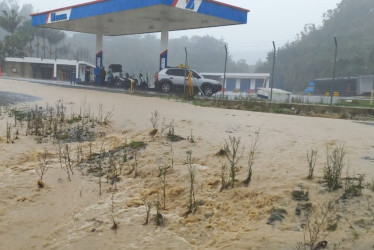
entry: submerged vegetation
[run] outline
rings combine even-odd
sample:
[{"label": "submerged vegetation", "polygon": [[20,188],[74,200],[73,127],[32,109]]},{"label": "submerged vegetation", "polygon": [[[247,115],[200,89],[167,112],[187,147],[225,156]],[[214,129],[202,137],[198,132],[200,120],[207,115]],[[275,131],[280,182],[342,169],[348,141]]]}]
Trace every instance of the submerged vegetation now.
[{"label": "submerged vegetation", "polygon": [[33,136],[38,143],[48,142],[50,139],[54,142],[75,142],[94,141],[99,136],[103,136],[95,132],[96,126],[103,126],[107,125],[112,112],[108,112],[104,117],[100,112],[96,115],[91,112],[90,108],[85,108],[78,113],[71,112],[71,114],[67,117],[67,108],[63,100],[58,100],[54,106],[39,106],[16,109],[9,110],[8,117],[14,117],[14,128],[11,128],[10,124],[7,125],[7,138],[11,139],[12,130],[16,130],[16,134],[18,137],[19,131],[24,130],[24,134]]}]

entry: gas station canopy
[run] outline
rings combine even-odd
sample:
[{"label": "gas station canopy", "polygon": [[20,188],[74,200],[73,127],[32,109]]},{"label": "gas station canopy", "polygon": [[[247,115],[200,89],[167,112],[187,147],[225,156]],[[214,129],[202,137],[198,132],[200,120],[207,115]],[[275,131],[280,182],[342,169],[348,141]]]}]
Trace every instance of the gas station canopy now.
[{"label": "gas station canopy", "polygon": [[62,30],[105,35],[110,36],[159,32],[166,26],[169,31],[181,30],[242,24],[246,24],[248,10],[211,0],[127,0],[99,0],[77,5],[35,14],[32,15],[32,24],[35,26],[45,27]]},{"label": "gas station canopy", "polygon": [[169,31],[214,27],[241,24],[246,24],[248,10],[219,2],[214,0],[98,0],[90,2],[35,14],[32,15],[32,25],[46,28],[96,34],[96,67],[95,71],[96,79],[99,79],[99,71],[103,66],[103,36],[113,36],[161,32],[160,60],[159,64],[161,69],[167,67]]}]

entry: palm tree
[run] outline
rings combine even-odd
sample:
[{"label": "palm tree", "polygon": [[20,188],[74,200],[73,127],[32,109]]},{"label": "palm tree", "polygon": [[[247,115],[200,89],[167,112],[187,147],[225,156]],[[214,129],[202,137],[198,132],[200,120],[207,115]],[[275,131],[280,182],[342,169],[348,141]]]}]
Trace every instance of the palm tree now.
[{"label": "palm tree", "polygon": [[27,42],[25,40],[20,32],[16,32],[12,35],[5,36],[4,43],[4,51],[3,56],[6,57],[21,57],[25,56],[25,54],[24,49]]},{"label": "palm tree", "polygon": [[39,46],[40,48],[39,37],[43,36],[42,35],[42,32],[44,28],[42,28],[36,27],[35,30],[36,44],[35,42],[36,50],[36,57],[39,58]]},{"label": "palm tree", "polygon": [[27,42],[29,43],[29,47],[27,47],[27,52],[29,52],[29,56],[32,56],[33,49],[32,47],[32,43],[36,34],[36,28],[31,24],[31,20],[26,20],[28,21],[23,22],[21,26],[18,29],[18,30],[23,36],[26,41]]},{"label": "palm tree", "polygon": [[0,27],[12,34],[14,34],[15,31],[20,23],[22,22],[23,18],[23,17],[19,15],[19,13],[17,9],[11,9],[9,12],[5,10],[2,10],[2,14],[0,17]]},{"label": "palm tree", "polygon": [[50,31],[50,29],[44,28],[38,28],[37,35],[37,44],[39,44],[39,38],[40,36],[43,40],[43,46],[42,44],[43,53],[43,58],[46,58],[46,52],[45,54],[46,46],[46,41],[48,34]]}]

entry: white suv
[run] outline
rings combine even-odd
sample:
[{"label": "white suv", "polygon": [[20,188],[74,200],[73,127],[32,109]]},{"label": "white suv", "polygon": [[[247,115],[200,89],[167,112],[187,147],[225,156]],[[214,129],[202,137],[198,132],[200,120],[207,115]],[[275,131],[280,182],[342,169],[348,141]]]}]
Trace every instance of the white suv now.
[{"label": "white suv", "polygon": [[199,88],[205,96],[211,96],[215,93],[219,92],[222,88],[222,84],[215,80],[205,78],[194,70],[183,68],[185,67],[168,67],[170,68],[165,68],[159,71],[156,75],[155,84],[155,88],[160,89],[162,92],[167,93],[174,91],[183,91],[184,87],[188,88],[187,77],[190,71],[192,73],[192,82],[195,89]]}]

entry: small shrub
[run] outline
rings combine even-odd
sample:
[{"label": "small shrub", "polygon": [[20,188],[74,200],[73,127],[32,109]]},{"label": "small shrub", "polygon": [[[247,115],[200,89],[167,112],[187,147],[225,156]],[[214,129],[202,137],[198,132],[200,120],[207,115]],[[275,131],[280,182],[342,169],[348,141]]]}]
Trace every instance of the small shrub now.
[{"label": "small shrub", "polygon": [[172,142],[177,142],[183,140],[184,140],[184,138],[180,136],[175,134],[175,132],[174,121],[171,121],[167,127],[168,131],[167,134],[167,138]]},{"label": "small shrub", "polygon": [[65,121],[69,124],[72,124],[80,122],[82,119],[82,117],[78,115],[79,116],[75,116],[75,115],[76,114],[72,113],[71,117],[72,118]]},{"label": "small shrub", "polygon": [[224,150],[227,152],[226,157],[228,160],[230,164],[230,170],[229,168],[230,174],[230,184],[232,188],[233,188],[235,184],[235,180],[237,173],[238,169],[237,164],[243,155],[244,149],[240,149],[240,138],[233,137],[229,136],[229,140],[225,142]]},{"label": "small shrub", "polygon": [[153,136],[157,133],[159,124],[160,115],[158,111],[156,110],[150,115],[152,115],[150,120],[151,120],[153,130],[149,133]]},{"label": "small shrub", "polygon": [[189,140],[190,143],[195,143],[194,137],[191,129],[191,134]]},{"label": "small shrub", "polygon": [[42,154],[41,153],[38,157],[39,164],[37,169],[36,170],[36,171],[40,178],[40,181],[42,181],[44,175],[45,175],[49,168],[48,155],[49,155],[47,150],[46,147]]},{"label": "small shrub", "polygon": [[248,157],[248,172],[246,180],[244,182],[244,186],[247,187],[248,187],[252,177],[252,168],[254,164],[255,156],[256,156],[257,148],[259,137],[260,132],[258,131],[257,130],[255,138],[252,141],[251,146],[250,144],[250,149]]},{"label": "small shrub", "polygon": [[128,160],[127,154],[127,150],[126,147],[123,151],[123,154],[122,159],[123,163],[126,163]]},{"label": "small shrub", "polygon": [[368,206],[367,208],[370,213],[372,217],[372,221],[374,222],[374,206],[370,201],[368,197],[367,199]]},{"label": "small shrub", "polygon": [[303,229],[303,242],[298,242],[296,249],[304,250],[325,248],[328,242],[323,239],[327,236],[329,229],[336,229],[337,225],[337,209],[334,207],[332,201],[327,203],[319,206],[314,205],[307,207],[304,211],[304,215],[302,227]]},{"label": "small shrub", "polygon": [[159,166],[159,174],[160,184],[162,192],[163,208],[163,210],[166,210],[166,184],[167,186],[166,178],[168,170],[170,167],[171,166],[164,165],[163,167]]},{"label": "small shrub", "polygon": [[17,127],[14,137],[14,140],[12,141],[19,139],[18,135],[19,137],[19,131]]},{"label": "small shrub", "polygon": [[45,186],[45,184],[40,178],[37,182],[38,187],[40,188],[44,188]]},{"label": "small shrub", "polygon": [[293,190],[292,193],[292,198],[297,201],[308,201],[309,199],[309,193],[306,189],[305,192],[302,186],[300,186],[300,187]]},{"label": "small shrub", "polygon": [[134,178],[137,178],[139,176],[138,173],[139,156],[138,154],[140,153],[137,151],[135,151],[134,156],[134,163],[133,168],[134,174]]},{"label": "small shrub", "polygon": [[307,178],[310,179],[314,178],[313,177],[314,170],[317,158],[317,154],[318,152],[319,151],[312,149],[309,154],[309,150],[307,153],[308,166],[309,170]]},{"label": "small shrub", "polygon": [[112,192],[110,204],[109,206],[111,214],[112,220],[112,225],[111,230],[114,230],[116,233],[119,227],[119,223],[115,220],[116,209],[115,207],[114,196],[114,192]]},{"label": "small shrub", "polygon": [[112,224],[113,222],[111,229],[112,231],[113,229],[116,233],[117,229],[118,231],[119,223],[113,219],[112,220]]},{"label": "small shrub", "polygon": [[161,136],[162,134],[163,136],[166,129],[167,125],[166,124],[166,118],[164,117],[162,121],[160,132]]},{"label": "small shrub", "polygon": [[370,184],[370,182],[369,181],[366,185],[366,187],[370,189],[372,191],[374,191],[374,179],[372,179]]},{"label": "small shrub", "polygon": [[6,127],[6,133],[7,143],[10,143],[11,141],[11,124],[7,122]]},{"label": "small shrub", "polygon": [[150,131],[149,134],[151,136],[155,136],[157,134],[158,130],[159,129],[154,129]]},{"label": "small shrub", "polygon": [[327,160],[324,169],[324,175],[323,180],[326,184],[330,192],[331,191],[335,190],[341,187],[341,176],[344,165],[345,150],[344,145],[337,145],[330,153],[330,150],[328,146],[327,149]]},{"label": "small shrub", "polygon": [[226,150],[223,148],[221,148],[216,154],[216,156],[226,156],[227,154]]},{"label": "small shrub", "polygon": [[161,205],[159,197],[158,198],[156,204],[156,214],[154,220],[156,226],[163,226],[164,224],[164,220],[163,216],[160,211],[161,209]]},{"label": "small shrub", "polygon": [[191,213],[195,213],[197,209],[197,207],[195,197],[195,167],[192,163],[192,151],[187,151],[187,159],[186,161],[188,166],[189,178],[190,183],[189,198],[188,208],[187,215]]},{"label": "small shrub", "polygon": [[79,144],[77,146],[77,159],[76,157],[77,161],[77,164],[79,164],[83,162],[83,151],[82,146],[83,145]]},{"label": "small shrub", "polygon": [[364,179],[364,175],[362,174],[358,174],[357,177],[353,177],[347,176],[344,181],[344,192],[342,198],[345,199],[356,197],[361,195],[362,193],[362,189],[364,188],[363,183]]},{"label": "small shrub", "polygon": [[108,180],[110,180],[110,184],[113,186],[114,184],[114,186],[113,190],[116,191],[117,189],[117,182],[121,181],[120,180],[120,176],[121,168],[117,163],[114,156],[113,151],[111,154],[110,152],[108,164],[107,171],[106,175]]},{"label": "small shrub", "polygon": [[221,193],[224,189],[228,189],[230,185],[230,184],[227,172],[227,166],[224,164],[222,164],[221,169],[221,186],[220,191]]},{"label": "small shrub", "polygon": [[174,167],[174,151],[172,143],[170,145],[170,165],[171,163],[170,167],[173,171]]},{"label": "small shrub", "polygon": [[43,141],[43,137],[41,136],[37,136],[36,135],[35,140],[38,144],[41,144]]},{"label": "small shrub", "polygon": [[60,168],[63,169],[63,145],[59,139],[57,142],[57,150],[60,166]]},{"label": "small shrub", "polygon": [[71,150],[68,144],[65,144],[64,148],[63,149],[62,155],[64,164],[64,169],[67,174],[68,180],[71,181],[71,175],[75,174],[74,173],[73,169],[74,167],[74,162],[72,158],[72,155]]},{"label": "small shrub", "polygon": [[151,210],[151,204],[149,201],[148,203],[144,202],[144,204],[146,211],[146,220],[144,224],[142,225],[148,225],[149,221],[150,212]]},{"label": "small shrub", "polygon": [[103,143],[100,150],[100,153],[98,163],[98,169],[97,173],[98,179],[99,191],[99,195],[102,195],[102,177],[105,175],[103,167],[103,161],[105,150],[103,147]]}]

